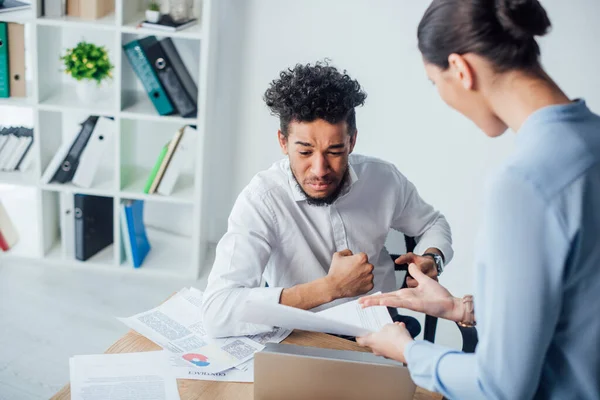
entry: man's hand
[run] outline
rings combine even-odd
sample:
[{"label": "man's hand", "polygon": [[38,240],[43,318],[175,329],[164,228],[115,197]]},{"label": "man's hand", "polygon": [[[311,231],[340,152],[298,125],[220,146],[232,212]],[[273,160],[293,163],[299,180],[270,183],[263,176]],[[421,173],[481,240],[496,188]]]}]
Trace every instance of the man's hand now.
[{"label": "man's hand", "polygon": [[403,308],[458,322],[462,321],[464,313],[464,306],[461,299],[452,296],[447,289],[421,272],[419,268],[414,264],[409,264],[409,273],[415,278],[418,283],[418,287],[401,289],[393,292],[370,296],[359,299],[359,303],[364,307],[381,305],[390,307]]},{"label": "man's hand", "polygon": [[405,346],[413,340],[410,334],[403,323],[395,322],[397,323],[385,325],[380,332],[372,333],[365,336],[356,338],[357,343],[361,346],[369,347],[375,355],[380,355],[406,364],[404,353]]},{"label": "man's hand", "polygon": [[[409,252],[397,258],[395,261],[396,264],[409,264],[413,263],[417,265],[421,271],[432,279],[438,281],[438,273],[436,264],[432,257],[426,256],[420,256],[413,253]],[[413,288],[417,286],[418,282],[411,276],[407,276],[406,283],[409,288]]]},{"label": "man's hand", "polygon": [[352,297],[358,296],[367,293],[374,288],[373,280],[373,265],[368,262],[368,256],[364,253],[359,253],[354,256],[350,250],[344,250],[334,254],[326,280],[332,295],[333,299]]}]

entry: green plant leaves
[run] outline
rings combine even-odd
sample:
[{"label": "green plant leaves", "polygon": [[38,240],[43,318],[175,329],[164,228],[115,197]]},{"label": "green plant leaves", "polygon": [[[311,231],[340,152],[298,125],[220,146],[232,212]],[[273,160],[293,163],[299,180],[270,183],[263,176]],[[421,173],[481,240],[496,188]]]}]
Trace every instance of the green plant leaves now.
[{"label": "green plant leaves", "polygon": [[94,80],[99,84],[104,80],[112,78],[112,71],[115,67],[110,61],[108,57],[108,52],[104,46],[97,46],[92,43],[81,41],[73,48],[67,49],[65,54],[60,58],[64,65],[66,73],[79,81],[83,79]]}]

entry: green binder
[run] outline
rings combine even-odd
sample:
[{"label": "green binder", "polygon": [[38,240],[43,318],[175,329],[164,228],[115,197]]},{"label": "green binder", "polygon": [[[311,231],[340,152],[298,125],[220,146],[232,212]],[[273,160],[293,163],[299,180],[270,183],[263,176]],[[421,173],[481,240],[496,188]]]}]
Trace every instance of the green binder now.
[{"label": "green binder", "polygon": [[158,158],[156,161],[154,166],[146,182],[144,189],[144,193],[149,194],[149,191],[156,176],[159,170],[165,156],[166,156],[168,149],[168,144],[164,145]]},{"label": "green binder", "polygon": [[8,46],[7,23],[3,22],[0,22],[0,98],[8,98],[10,95],[10,90],[9,83],[10,85],[9,67]]},{"label": "green binder", "polygon": [[161,115],[171,115],[175,110],[163,87],[157,77],[138,40],[133,40],[123,46],[124,52],[132,67],[145,89],[147,94],[157,111]]}]

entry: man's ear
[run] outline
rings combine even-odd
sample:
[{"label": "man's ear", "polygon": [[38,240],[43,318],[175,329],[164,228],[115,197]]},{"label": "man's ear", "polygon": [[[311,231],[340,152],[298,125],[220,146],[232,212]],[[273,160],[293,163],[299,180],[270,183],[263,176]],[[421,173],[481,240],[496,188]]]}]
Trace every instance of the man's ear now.
[{"label": "man's ear", "polygon": [[354,134],[350,137],[349,150],[349,154],[352,153],[353,150],[356,143],[356,139],[358,134],[358,130],[356,130]]},{"label": "man's ear", "polygon": [[285,136],[281,131],[282,130],[278,130],[277,135],[278,133],[278,140],[283,153],[283,154],[288,155],[288,145],[287,147],[288,142],[286,137]]}]

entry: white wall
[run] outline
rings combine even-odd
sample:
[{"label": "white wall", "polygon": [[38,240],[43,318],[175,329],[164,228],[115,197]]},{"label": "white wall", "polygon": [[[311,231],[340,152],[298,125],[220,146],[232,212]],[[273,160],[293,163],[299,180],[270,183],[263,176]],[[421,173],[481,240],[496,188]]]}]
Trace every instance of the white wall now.
[{"label": "white wall", "polygon": [[[515,136],[511,131],[496,139],[488,139],[469,121],[449,108],[439,99],[435,88],[426,79],[416,41],[416,27],[429,2],[412,0],[302,0],[249,0],[237,2],[238,12],[244,13],[243,21],[234,25],[239,34],[235,42],[236,53],[228,56],[240,59],[238,72],[229,77],[236,82],[237,103],[232,105],[231,120],[236,121],[233,135],[235,146],[231,195],[229,201],[222,201],[215,212],[220,234],[225,227],[225,220],[236,196],[256,172],[266,168],[282,156],[276,140],[278,121],[270,115],[262,100],[264,91],[280,70],[298,63],[312,62],[326,57],[359,81],[368,94],[366,105],[357,110],[358,138],[356,152],[379,157],[394,162],[405,175],[416,184],[422,196],[446,215],[453,229],[456,254],[442,280],[456,295],[470,292],[472,287],[473,243],[481,212],[481,188],[487,172],[511,152]],[[572,97],[585,97],[591,107],[600,113],[600,52],[596,40],[600,35],[600,25],[594,20],[600,13],[600,3],[596,0],[544,0],[544,4],[554,25],[553,33],[542,40],[543,62],[549,72]]]}]

